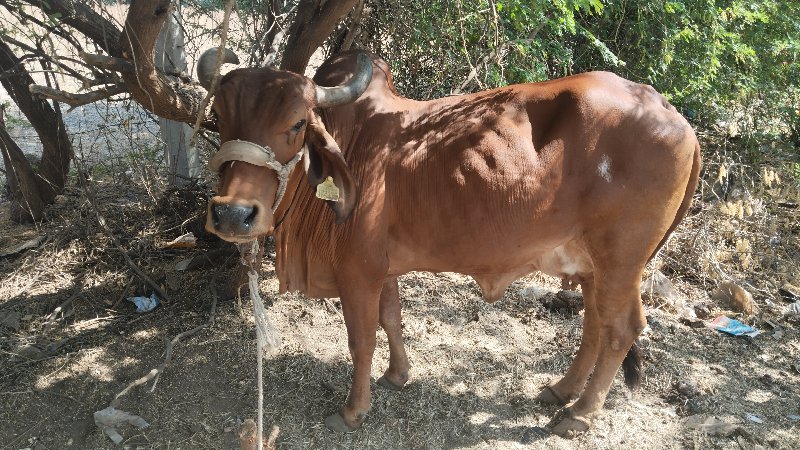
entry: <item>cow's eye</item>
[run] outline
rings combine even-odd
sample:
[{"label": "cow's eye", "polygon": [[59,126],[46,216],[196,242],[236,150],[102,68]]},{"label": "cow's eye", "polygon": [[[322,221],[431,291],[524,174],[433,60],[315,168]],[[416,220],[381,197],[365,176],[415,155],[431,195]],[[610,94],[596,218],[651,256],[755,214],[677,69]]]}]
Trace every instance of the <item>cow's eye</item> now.
[{"label": "cow's eye", "polygon": [[301,130],[306,123],[306,119],[302,119],[296,123],[292,128],[293,131],[297,132],[301,131]]}]

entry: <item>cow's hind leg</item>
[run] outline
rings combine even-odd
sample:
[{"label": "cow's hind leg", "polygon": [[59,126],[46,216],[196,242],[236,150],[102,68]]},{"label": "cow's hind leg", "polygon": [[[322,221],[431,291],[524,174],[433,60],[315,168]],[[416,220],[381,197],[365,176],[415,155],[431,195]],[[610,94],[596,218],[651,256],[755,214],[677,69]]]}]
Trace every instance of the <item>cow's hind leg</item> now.
[{"label": "cow's hind leg", "polygon": [[370,408],[371,399],[370,376],[372,359],[375,347],[379,313],[379,300],[381,285],[372,286],[370,281],[354,279],[340,284],[345,287],[340,290],[342,305],[342,309],[348,336],[348,345],[353,363],[353,378],[349,394],[346,403],[339,412],[330,416],[325,419],[325,425],[330,429],[341,432],[351,432],[361,427]]},{"label": "cow's hind leg", "polygon": [[380,304],[380,324],[387,335],[390,353],[389,366],[382,377],[376,382],[382,387],[393,390],[401,390],[409,379],[409,371],[410,367],[403,341],[401,315],[401,309],[397,277],[389,277],[385,282],[381,291]]},{"label": "cow's hind leg", "polygon": [[585,280],[581,281],[581,286],[584,298],[584,318],[581,343],[577,354],[566,374],[557,382],[544,388],[537,398],[541,402],[562,406],[579,395],[583,388],[596,363],[599,349],[598,334],[598,320],[594,284],[592,275],[588,275]]},{"label": "cow's hind leg", "polygon": [[595,278],[595,302],[597,311],[598,329],[597,334],[599,350],[591,379],[577,401],[562,412],[553,422],[553,432],[562,436],[568,436],[576,432],[586,431],[590,425],[592,416],[602,407],[614,378],[629,350],[644,327],[646,323],[640,295],[641,268],[631,267],[624,269],[617,266],[612,273],[597,272]]}]

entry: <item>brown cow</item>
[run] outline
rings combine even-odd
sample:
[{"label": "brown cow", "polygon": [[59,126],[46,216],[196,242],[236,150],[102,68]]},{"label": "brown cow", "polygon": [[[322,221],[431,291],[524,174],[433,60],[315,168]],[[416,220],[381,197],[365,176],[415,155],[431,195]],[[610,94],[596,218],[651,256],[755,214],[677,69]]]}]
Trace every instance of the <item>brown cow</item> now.
[{"label": "brown cow", "polygon": [[[473,276],[489,302],[500,298],[511,281],[537,270],[581,284],[585,301],[583,336],[577,356],[564,377],[543,390],[538,399],[561,405],[578,398],[554,420],[554,432],[563,435],[588,429],[592,415],[601,408],[614,377],[646,322],[639,291],[643,269],[684,216],[696,187],[701,163],[699,144],[688,122],[652,87],[629,82],[610,73],[587,73],[547,82],[519,85],[430,101],[415,101],[397,95],[386,62],[365,53],[349,53],[327,60],[312,80],[300,75],[267,68],[234,70],[223,78],[213,105],[223,145],[209,165],[220,172],[219,194],[210,201],[207,229],[232,243],[272,234],[276,244],[276,265],[281,291],[300,291],[310,297],[340,297],[355,371],[347,403],[324,423],[338,432],[359,429],[370,408],[370,370],[379,322],[388,335],[391,360],[379,384],[399,391],[407,382],[410,367],[403,344],[397,277],[412,270],[456,272]],[[305,169],[291,167],[302,157]]]}]

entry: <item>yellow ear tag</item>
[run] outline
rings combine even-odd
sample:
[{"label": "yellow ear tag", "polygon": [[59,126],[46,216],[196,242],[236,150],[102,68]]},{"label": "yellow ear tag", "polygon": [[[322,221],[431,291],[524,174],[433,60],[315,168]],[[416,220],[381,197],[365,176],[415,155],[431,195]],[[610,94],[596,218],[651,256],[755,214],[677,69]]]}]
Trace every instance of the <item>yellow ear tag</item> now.
[{"label": "yellow ear tag", "polygon": [[328,176],[324,181],[316,186],[316,197],[325,200],[334,201],[338,201],[340,197],[338,187],[335,185],[332,177]]}]

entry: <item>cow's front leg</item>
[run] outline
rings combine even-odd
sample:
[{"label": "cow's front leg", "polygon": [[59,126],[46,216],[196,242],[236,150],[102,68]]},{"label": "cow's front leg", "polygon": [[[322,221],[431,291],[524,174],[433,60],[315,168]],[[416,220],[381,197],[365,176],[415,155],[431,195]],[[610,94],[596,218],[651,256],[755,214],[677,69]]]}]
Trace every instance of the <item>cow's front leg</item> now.
[{"label": "cow's front leg", "polygon": [[387,335],[390,353],[389,367],[378,381],[379,385],[385,388],[399,391],[404,387],[409,378],[409,372],[410,366],[403,342],[401,314],[401,309],[397,277],[389,277],[384,283],[380,297],[380,324]]},{"label": "cow's front leg", "polygon": [[376,286],[365,286],[365,283],[354,282],[342,283],[348,288],[340,290],[342,305],[342,309],[348,336],[348,344],[352,359],[354,368],[351,388],[345,405],[339,412],[326,418],[325,424],[329,429],[340,432],[352,432],[359,428],[363,423],[370,408],[371,397],[370,382],[371,363],[376,343],[376,335],[379,313],[379,299],[381,287],[380,281]]}]

